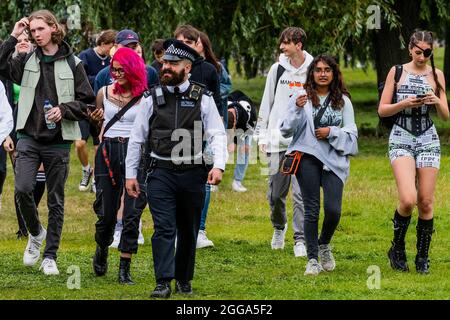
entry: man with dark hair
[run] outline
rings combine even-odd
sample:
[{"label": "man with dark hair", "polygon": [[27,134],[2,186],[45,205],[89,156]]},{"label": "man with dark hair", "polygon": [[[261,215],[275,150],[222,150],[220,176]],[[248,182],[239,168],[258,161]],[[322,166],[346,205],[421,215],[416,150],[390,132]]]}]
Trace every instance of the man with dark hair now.
[{"label": "man with dark hair", "polygon": [[[192,65],[198,57],[197,52],[178,40],[170,39],[164,43],[165,50],[163,67],[160,72],[162,85],[152,90],[153,99],[150,107],[141,109],[131,133],[126,161],[126,190],[131,197],[137,198],[141,192],[137,176],[142,146],[149,142],[151,152],[150,157],[149,173],[147,177],[147,196],[154,223],[154,232],[152,240],[154,266],[157,285],[150,297],[167,299],[171,294],[170,280],[176,279],[176,293],[192,295],[191,281],[194,273],[196,245],[205,193],[205,182],[215,185],[220,183],[227,158],[225,129],[210,92],[188,80]],[[214,153],[212,168],[209,172],[203,158],[203,131],[206,136]]]},{"label": "man with dark hair", "polygon": [[[190,80],[196,82],[205,86],[207,90],[211,91],[214,95],[214,99],[220,115],[222,118],[224,110],[221,108],[222,104],[220,94],[220,83],[217,71],[212,64],[205,61],[204,58],[198,55],[197,59],[193,62],[192,67]],[[200,33],[196,28],[190,25],[181,25],[174,31],[174,37],[178,40],[182,42],[199,52],[198,46],[201,44],[200,39]]]},{"label": "man with dark hair", "polygon": [[[100,33],[96,41],[96,47],[87,49],[83,51],[79,54],[79,57],[82,61],[87,75],[92,88],[94,88],[94,83],[96,75],[104,68],[110,65],[110,51],[113,46],[117,32],[113,30],[105,30]],[[82,178],[79,185],[79,191],[85,191],[89,190],[89,186],[93,171],[89,163],[89,157],[87,147],[87,141],[90,135],[92,136],[94,146],[97,147],[99,144],[98,132],[88,120],[82,120],[79,122],[82,138],[83,139],[75,141],[75,148],[82,167]]]},{"label": "man with dark hair", "polygon": [[[303,86],[306,81],[307,69],[314,58],[303,49],[306,42],[306,35],[302,28],[294,27],[287,27],[281,34],[279,40],[279,48],[282,52],[277,63],[273,64],[269,71],[261,104],[254,136],[262,151],[267,153],[269,161],[269,189],[267,195],[271,211],[271,220],[274,231],[271,244],[273,250],[284,249],[287,226],[286,199],[291,182],[291,176],[283,175],[279,170],[279,164],[283,157],[292,138],[282,138],[279,128],[279,121],[284,118],[287,111],[288,102],[291,96],[298,91],[303,90]],[[306,256],[306,252],[303,227],[304,215],[303,203],[299,186],[295,176],[292,176],[292,182],[294,206],[293,222],[294,236],[294,256],[299,257]]]},{"label": "man with dark hair", "polygon": [[[87,118],[86,103],[94,102],[94,96],[81,61],[74,56],[68,44],[63,41],[64,32],[53,14],[47,10],[39,10],[22,19],[16,23],[9,39],[0,46],[0,74],[21,85],[16,128],[18,141],[17,146],[18,155],[16,159],[15,194],[20,211],[26,223],[29,235],[28,243],[23,256],[24,266],[33,266],[39,261],[42,243],[46,238],[46,246],[41,267],[45,275],[58,275],[59,271],[56,264],[56,257],[60,242],[64,218],[64,187],[68,175],[70,148],[73,141],[81,138],[78,121]],[[33,195],[36,174],[41,162],[44,166],[48,192],[48,231],[41,225]],[[23,33],[27,28],[38,48],[29,54],[25,53],[12,57],[18,37]],[[53,108],[45,110],[44,106],[53,105]]]},{"label": "man with dark hair", "polygon": [[159,73],[163,63],[163,59],[162,58],[164,54],[164,50],[163,46],[164,40],[162,39],[156,39],[153,43],[151,47],[152,53],[154,60],[151,65],[151,66],[155,68],[159,75]]}]

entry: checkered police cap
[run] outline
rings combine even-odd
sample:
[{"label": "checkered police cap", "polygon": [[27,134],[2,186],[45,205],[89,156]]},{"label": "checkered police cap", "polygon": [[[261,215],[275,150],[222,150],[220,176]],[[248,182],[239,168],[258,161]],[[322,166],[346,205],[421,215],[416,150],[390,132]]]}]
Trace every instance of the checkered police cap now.
[{"label": "checkered police cap", "polygon": [[163,58],[164,60],[173,61],[177,61],[186,59],[193,62],[199,57],[198,53],[192,48],[180,41],[175,39],[168,39],[163,44],[165,51]]}]

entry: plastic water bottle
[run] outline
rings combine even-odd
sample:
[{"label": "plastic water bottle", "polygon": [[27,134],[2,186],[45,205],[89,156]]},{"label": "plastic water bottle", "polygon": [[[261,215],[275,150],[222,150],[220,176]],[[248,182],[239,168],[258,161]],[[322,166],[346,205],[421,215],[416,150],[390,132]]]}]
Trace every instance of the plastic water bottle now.
[{"label": "plastic water bottle", "polygon": [[48,120],[48,113],[53,107],[49,101],[50,100],[45,100],[44,105],[45,120],[46,122],[47,128],[51,130],[56,128],[56,126],[55,122]]}]

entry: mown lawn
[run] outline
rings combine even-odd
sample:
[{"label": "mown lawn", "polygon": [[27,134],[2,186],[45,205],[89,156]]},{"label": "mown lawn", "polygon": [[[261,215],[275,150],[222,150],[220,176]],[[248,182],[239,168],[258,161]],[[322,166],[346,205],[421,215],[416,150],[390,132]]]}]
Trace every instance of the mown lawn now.
[{"label": "mown lawn", "polygon": [[[450,237],[449,203],[447,199],[450,189],[448,169],[450,158],[444,155],[436,195],[436,229],[431,248],[431,275],[421,276],[414,271],[405,274],[392,271],[389,266],[386,253],[390,243],[392,231],[391,217],[396,204],[396,190],[386,155],[386,143],[382,140],[360,138],[360,155],[352,159],[351,174],[345,189],[341,223],[332,242],[338,267],[334,272],[321,274],[316,278],[303,277],[306,258],[294,258],[292,247],[292,230],[289,226],[285,251],[271,251],[270,244],[272,232],[266,198],[266,176],[261,175],[261,166],[256,164],[250,166],[245,182],[249,192],[240,195],[231,190],[231,165],[218,192],[213,194],[207,228],[209,237],[215,242],[215,248],[198,250],[195,279],[193,285],[196,293],[191,299],[446,299],[450,298],[450,284],[447,280],[450,266],[450,254],[448,245]],[[137,284],[129,287],[120,286],[116,281],[119,257],[116,250],[110,250],[110,268],[106,277],[95,278],[90,264],[95,247],[93,238],[95,217],[91,207],[94,195],[77,191],[80,175],[79,164],[72,154],[72,173],[67,183],[66,216],[58,262],[61,276],[47,277],[38,271],[38,266],[26,269],[22,264],[22,255],[27,241],[15,239],[16,223],[12,203],[12,179],[10,174],[5,186],[0,228],[0,299],[147,299],[154,283],[150,239],[152,232],[152,222],[147,209],[144,215],[144,233],[147,240],[133,260],[132,273]],[[416,213],[415,213],[407,238],[408,259],[414,270]],[[73,278],[73,272],[65,274],[70,266],[78,266],[81,273],[81,289],[69,290],[66,283]],[[377,266],[381,272],[380,289],[369,289],[366,282],[372,283],[373,275],[366,272],[370,266]],[[45,201],[39,208],[45,225],[47,218]],[[447,156],[450,148],[447,144],[442,150]],[[293,215],[289,202],[289,218]],[[173,295],[173,299],[183,299],[184,297]]]}]

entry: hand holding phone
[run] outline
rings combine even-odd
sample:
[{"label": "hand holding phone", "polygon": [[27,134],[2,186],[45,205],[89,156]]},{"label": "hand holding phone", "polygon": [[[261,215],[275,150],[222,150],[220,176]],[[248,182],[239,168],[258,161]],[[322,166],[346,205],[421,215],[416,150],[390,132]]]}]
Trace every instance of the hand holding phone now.
[{"label": "hand holding phone", "polygon": [[17,22],[16,23],[13,30],[11,34],[13,37],[18,38],[25,30],[29,29],[29,21],[27,17],[24,17]]}]

